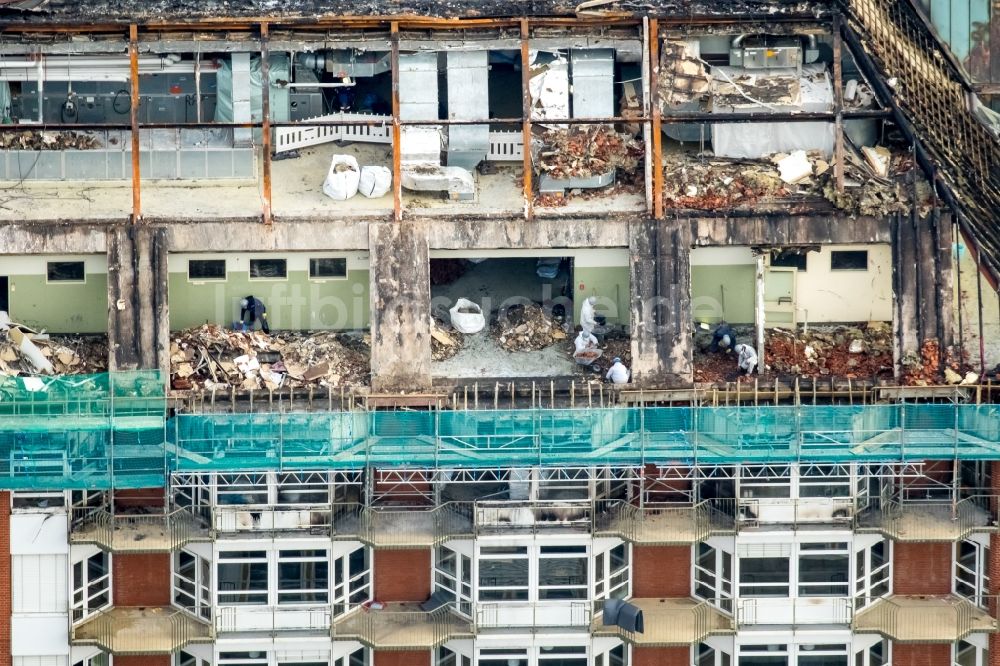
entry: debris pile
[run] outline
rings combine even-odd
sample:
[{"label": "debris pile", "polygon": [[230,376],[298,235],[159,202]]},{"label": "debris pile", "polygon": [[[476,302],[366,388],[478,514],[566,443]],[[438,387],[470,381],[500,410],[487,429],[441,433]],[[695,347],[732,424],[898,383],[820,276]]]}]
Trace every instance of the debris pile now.
[{"label": "debris pile", "polygon": [[446,330],[432,318],[431,325],[431,346],[432,358],[435,362],[449,359],[456,355],[464,346],[465,336],[457,331],[453,330]]},{"label": "debris pile", "polygon": [[[107,371],[108,346],[106,336],[61,336],[37,333],[24,326],[13,324],[11,329],[0,335],[0,375],[15,376],[28,376],[40,374],[53,374],[62,375],[99,373]],[[34,346],[42,360],[32,352],[27,352],[28,345]]]},{"label": "debris pile", "polygon": [[[940,359],[940,346],[937,340],[929,339],[922,344],[919,355],[906,354],[901,358],[902,378],[902,383],[907,385],[918,386],[935,385],[940,383],[941,366]],[[946,362],[945,367],[949,369],[950,364]]]},{"label": "debris pile", "polygon": [[96,136],[69,131],[63,132],[30,130],[16,132],[10,131],[0,132],[0,149],[13,150],[64,150],[68,149],[85,150],[99,148],[100,144]]},{"label": "debris pile", "polygon": [[218,325],[208,324],[176,333],[171,343],[170,356],[171,386],[177,390],[199,389],[216,390],[233,388],[246,390],[259,389],[277,390],[281,388],[310,385],[337,386],[365,383],[370,375],[370,353],[365,342],[353,340],[344,334],[329,332],[286,332],[279,335],[268,335],[258,332],[241,332],[228,330]]},{"label": "debris pile", "polygon": [[663,41],[658,86],[660,103],[663,110],[678,107],[686,103],[697,102],[707,110],[711,97],[710,93],[712,80],[700,55],[700,42],[696,40],[682,40],[668,39]]},{"label": "debris pile", "polygon": [[[893,345],[890,325],[882,322],[870,322],[855,326],[811,327],[807,333],[776,328],[765,331],[765,366],[759,369],[762,375],[792,376],[874,380],[893,377]],[[712,335],[706,331],[695,335],[695,381],[711,383],[734,380],[737,376],[736,355],[731,353],[707,351]],[[737,341],[757,346],[752,328],[736,328]]]},{"label": "debris pile", "polygon": [[552,317],[536,304],[512,306],[503,313],[494,325],[493,334],[502,348],[508,351],[534,351],[543,349],[557,342],[565,340],[569,337],[563,323]]},{"label": "debris pile", "polygon": [[785,197],[790,194],[774,165],[762,160],[747,160],[711,157],[700,159],[688,153],[671,153],[664,156],[664,201],[666,206],[671,207],[702,210],[753,205],[760,199]]},{"label": "debris pile", "polygon": [[626,133],[616,132],[612,127],[603,125],[580,125],[564,129],[548,129],[542,136],[543,145],[537,163],[540,169],[554,179],[587,178],[606,174],[612,171],[635,172],[643,160],[644,148],[642,143]]}]

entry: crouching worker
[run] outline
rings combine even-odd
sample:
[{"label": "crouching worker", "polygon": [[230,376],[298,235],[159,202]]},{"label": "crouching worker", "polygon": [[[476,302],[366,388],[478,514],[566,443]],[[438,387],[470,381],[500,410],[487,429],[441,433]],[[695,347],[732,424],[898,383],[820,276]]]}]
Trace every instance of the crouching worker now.
[{"label": "crouching worker", "polygon": [[607,380],[615,384],[627,384],[630,378],[630,372],[626,366],[624,365],[619,357],[614,357],[612,365],[606,375]]},{"label": "crouching worker", "polygon": [[261,324],[261,329],[265,334],[269,334],[270,330],[267,318],[266,308],[261,300],[251,295],[250,295],[241,300],[241,311],[240,318],[244,325],[244,329],[254,330],[255,322],[259,320]]},{"label": "crouching worker", "polygon": [[758,364],[758,357],[754,348],[746,344],[736,344],[734,350],[738,355],[737,359],[739,374],[752,375]]}]

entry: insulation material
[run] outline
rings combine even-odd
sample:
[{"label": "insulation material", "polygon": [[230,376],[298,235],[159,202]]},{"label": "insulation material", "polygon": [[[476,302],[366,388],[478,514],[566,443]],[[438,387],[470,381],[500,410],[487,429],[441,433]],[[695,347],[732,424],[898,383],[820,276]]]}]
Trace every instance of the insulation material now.
[{"label": "insulation material", "polygon": [[[833,90],[829,75],[822,63],[802,66],[801,76],[793,69],[749,70],[733,67],[713,67],[712,95],[713,114],[787,112],[830,112],[833,108]],[[828,158],[832,156],[834,145],[834,128],[831,122],[795,122],[773,123],[753,123],[753,131],[748,131],[745,123],[716,123],[712,125],[712,145],[716,156],[754,159],[779,152],[790,153],[797,150],[816,150]]]},{"label": "insulation material", "polygon": [[[272,54],[269,59],[269,75],[271,86],[269,90],[271,121],[289,121],[289,89],[278,87],[278,81],[290,81],[289,58],[281,54]],[[228,123],[234,122],[234,100],[241,96],[234,89],[233,65],[228,58],[221,61],[217,75],[217,97],[214,121]],[[250,59],[250,99],[251,117],[253,122],[262,122],[262,81],[261,60],[258,55]]]},{"label": "insulation material", "polygon": [[531,66],[530,70],[529,91],[531,102],[531,121],[538,121],[569,118],[570,100],[569,74],[567,61],[562,55],[556,55],[551,61],[540,63],[539,52],[531,52],[530,57]]},{"label": "insulation material", "polygon": [[700,42],[697,38],[689,40],[665,40],[662,46],[658,84],[659,100],[662,109],[665,113],[684,104],[695,102],[701,107],[707,107],[710,96],[712,78],[700,56]]}]

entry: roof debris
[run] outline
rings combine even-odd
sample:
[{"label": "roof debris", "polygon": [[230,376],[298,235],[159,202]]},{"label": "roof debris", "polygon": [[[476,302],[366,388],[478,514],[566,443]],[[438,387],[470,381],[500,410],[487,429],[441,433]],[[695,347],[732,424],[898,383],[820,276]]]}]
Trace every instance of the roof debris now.
[{"label": "roof debris", "polygon": [[494,324],[492,333],[502,348],[508,351],[533,351],[543,349],[557,342],[565,340],[569,337],[564,323],[544,311],[539,305],[533,304],[511,306]]},{"label": "roof debris", "polygon": [[96,136],[70,131],[47,131],[30,130],[15,132],[0,132],[0,149],[11,150],[64,150],[68,149],[85,150],[100,148],[100,143]]},{"label": "roof debris", "polygon": [[540,169],[556,179],[587,178],[615,171],[630,173],[637,170],[644,157],[643,143],[626,133],[617,132],[607,125],[580,125],[565,129],[549,129],[542,136],[543,146],[537,163]]},{"label": "roof debris", "polygon": [[357,385],[367,383],[370,373],[370,356],[367,340],[356,340],[345,334],[332,332],[287,332],[271,335],[255,332],[232,331],[212,323],[175,334],[170,350],[171,387],[180,391],[195,388],[214,390],[235,388],[244,390],[259,389],[277,390],[286,386],[320,385],[325,386]]}]

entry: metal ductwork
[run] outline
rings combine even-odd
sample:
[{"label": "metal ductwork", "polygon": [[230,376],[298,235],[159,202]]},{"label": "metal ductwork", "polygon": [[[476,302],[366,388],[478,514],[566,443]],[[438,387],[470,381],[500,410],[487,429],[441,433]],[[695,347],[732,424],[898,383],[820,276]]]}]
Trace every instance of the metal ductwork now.
[{"label": "metal ductwork", "polygon": [[570,53],[572,92],[572,117],[581,118],[609,118],[615,116],[613,79],[614,75],[615,53],[613,49],[573,49]]},{"label": "metal ductwork", "polygon": [[[484,51],[453,51],[447,53],[448,118],[453,119],[484,119],[489,117],[488,52]],[[487,158],[489,151],[489,125],[453,125],[448,128],[447,164],[464,168],[471,171]]]},{"label": "metal ductwork", "polygon": [[297,59],[304,67],[318,71],[325,71],[337,77],[371,77],[390,71],[390,54],[386,52],[357,51],[352,49],[331,49],[314,52],[297,54]]}]

